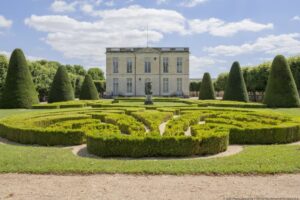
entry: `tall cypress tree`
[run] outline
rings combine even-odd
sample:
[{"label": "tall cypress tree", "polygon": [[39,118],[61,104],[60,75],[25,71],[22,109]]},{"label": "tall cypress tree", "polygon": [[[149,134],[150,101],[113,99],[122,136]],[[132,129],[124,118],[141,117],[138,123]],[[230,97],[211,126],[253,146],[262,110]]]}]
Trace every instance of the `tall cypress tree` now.
[{"label": "tall cypress tree", "polygon": [[30,108],[34,104],[38,103],[38,95],[32,80],[31,74],[27,65],[27,62],[22,50],[20,49],[15,49],[12,53],[10,59],[6,78],[1,99],[1,108]]},{"label": "tall cypress tree", "polygon": [[96,87],[92,79],[91,75],[87,74],[85,77],[84,81],[82,85],[80,93],[80,97],[78,97],[82,100],[97,100],[99,99],[99,95]]},{"label": "tall cypress tree", "polygon": [[267,85],[264,99],[264,103],[269,107],[300,107],[299,96],[297,89],[297,87],[289,66],[284,56],[280,55],[277,55],[274,59],[272,63],[271,70],[269,76]]},{"label": "tall cypress tree", "polygon": [[49,94],[48,103],[64,101],[74,100],[74,93],[72,85],[69,79],[68,74],[65,67],[64,66],[60,66],[57,70],[56,75],[55,73],[54,79],[51,86]]},{"label": "tall cypress tree", "polygon": [[214,99],[215,99],[215,92],[213,84],[209,73],[204,73],[204,74],[201,84],[199,94],[199,99],[203,100]]},{"label": "tall cypress tree", "polygon": [[247,102],[250,100],[249,99],[245,83],[242,72],[240,66],[239,61],[238,63],[237,61],[233,63],[230,71],[227,83],[225,90],[223,99],[225,100],[242,101]]}]

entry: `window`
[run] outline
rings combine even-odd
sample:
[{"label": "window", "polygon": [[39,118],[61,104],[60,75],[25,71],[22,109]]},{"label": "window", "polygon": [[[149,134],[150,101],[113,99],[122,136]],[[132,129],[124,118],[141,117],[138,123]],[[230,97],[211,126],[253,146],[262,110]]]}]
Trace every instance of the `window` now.
[{"label": "window", "polygon": [[127,93],[132,93],[132,78],[127,78]]},{"label": "window", "polygon": [[177,60],[177,73],[182,73],[183,60],[182,57],[178,57]]},{"label": "window", "polygon": [[163,78],[163,93],[168,93],[169,89],[168,78]]},{"label": "window", "polygon": [[151,73],[151,63],[150,58],[145,58],[145,62],[144,66],[145,70],[145,73]]},{"label": "window", "polygon": [[127,73],[132,73],[132,59],[131,58],[127,58]]},{"label": "window", "polygon": [[163,73],[168,73],[169,69],[168,71],[169,67],[169,59],[166,57],[164,57],[163,60]]},{"label": "window", "polygon": [[113,60],[113,73],[118,73],[118,58],[114,57]]},{"label": "window", "polygon": [[118,78],[113,78],[113,95],[116,96],[118,95]]},{"label": "window", "polygon": [[177,78],[177,92],[182,92],[182,78]]}]

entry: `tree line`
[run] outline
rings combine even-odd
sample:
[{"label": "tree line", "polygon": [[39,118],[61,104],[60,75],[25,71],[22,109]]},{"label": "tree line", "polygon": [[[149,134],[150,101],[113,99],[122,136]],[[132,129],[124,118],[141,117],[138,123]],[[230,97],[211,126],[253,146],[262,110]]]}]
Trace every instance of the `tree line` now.
[{"label": "tree line", "polygon": [[[74,93],[75,97],[79,97],[81,88],[86,74],[89,74],[93,80],[98,91],[102,96],[105,90],[105,80],[103,71],[99,67],[94,67],[87,70],[81,65],[64,65],[58,62],[54,61],[41,60],[33,61],[27,60],[27,65],[30,71],[35,88],[38,93],[39,101],[46,101],[49,94],[50,88],[56,72],[59,67],[64,66],[68,74]],[[4,55],[0,54],[0,95],[1,95],[5,81],[8,69],[8,57]]]},{"label": "tree line", "polygon": [[[266,89],[268,79],[272,63],[271,60],[270,62],[266,62],[255,66],[252,66],[242,67],[242,71],[245,81],[247,89],[250,92],[264,92]],[[300,56],[293,56],[295,57],[291,57],[287,58],[287,62],[290,67],[292,74],[298,89],[300,88]],[[224,91],[228,77],[228,73],[221,73],[217,78],[214,84],[216,92],[217,91]]]},{"label": "tree line", "polygon": [[[254,66],[252,66],[242,67],[242,71],[246,86],[247,90],[249,93],[254,95],[255,97],[256,92],[261,92],[262,94],[265,92],[269,75],[271,67],[272,62],[270,61]],[[296,84],[296,85],[299,91],[300,87],[300,56],[293,56],[295,57],[291,57],[287,58],[288,65],[289,65]],[[218,75],[217,79],[213,82],[215,91],[219,92],[221,91],[225,91],[226,84],[228,79],[229,73],[222,73]],[[191,82],[190,85],[190,91],[198,91],[201,85],[201,82]]]},{"label": "tree line", "polygon": [[[274,59],[269,70],[269,74],[267,79],[267,83],[265,89],[265,94],[263,98],[263,103],[268,107],[299,107],[300,103],[299,94],[297,90],[297,86],[293,75],[289,65],[286,59],[283,55],[277,55]],[[249,102],[249,96],[247,90],[243,73],[240,66],[239,62],[235,61],[232,65],[225,85],[223,100]],[[215,90],[211,79],[209,73],[205,73],[202,80],[201,86],[199,92],[199,100],[212,100],[216,99],[215,94]]]}]

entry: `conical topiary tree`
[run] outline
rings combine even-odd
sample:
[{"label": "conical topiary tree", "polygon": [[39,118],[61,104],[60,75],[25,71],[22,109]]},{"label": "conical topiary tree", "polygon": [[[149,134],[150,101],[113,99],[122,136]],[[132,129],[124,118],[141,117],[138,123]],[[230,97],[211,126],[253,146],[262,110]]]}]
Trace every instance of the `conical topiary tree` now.
[{"label": "conical topiary tree", "polygon": [[99,95],[96,87],[92,79],[91,75],[87,74],[85,77],[84,81],[82,85],[80,93],[80,97],[78,97],[82,100],[95,100],[99,99]]},{"label": "conical topiary tree", "polygon": [[250,100],[249,99],[245,83],[242,72],[240,66],[239,62],[235,61],[232,65],[227,82],[225,90],[223,99],[225,100],[240,101],[248,102]]},{"label": "conical topiary tree", "polygon": [[73,100],[74,98],[74,93],[72,85],[69,79],[68,74],[65,67],[64,66],[60,66],[57,70],[56,75],[55,73],[54,79],[51,86],[49,94],[48,101],[49,103],[56,102]]},{"label": "conical topiary tree", "polygon": [[5,82],[2,95],[1,96],[1,108],[30,108],[34,104],[38,103],[38,94],[35,88],[34,84],[32,80],[31,74],[27,65],[27,62],[22,50],[20,49],[15,49],[12,53],[10,58],[9,65]]},{"label": "conical topiary tree", "polygon": [[300,107],[299,96],[295,82],[289,66],[284,56],[280,55],[277,55],[274,59],[271,68],[267,84],[264,100],[263,102],[269,107]]},{"label": "conical topiary tree", "polygon": [[209,73],[204,73],[204,74],[201,84],[199,94],[199,99],[203,100],[214,99],[215,99],[215,92],[213,84]]}]

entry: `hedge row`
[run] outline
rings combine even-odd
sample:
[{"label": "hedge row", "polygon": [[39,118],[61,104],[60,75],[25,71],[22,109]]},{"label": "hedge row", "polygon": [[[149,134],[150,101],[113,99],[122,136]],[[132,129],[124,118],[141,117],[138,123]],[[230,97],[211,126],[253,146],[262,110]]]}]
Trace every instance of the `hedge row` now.
[{"label": "hedge row", "polygon": [[269,128],[254,128],[248,129],[246,128],[242,129],[234,128],[230,129],[230,143],[233,144],[283,144],[288,143],[295,142],[300,140],[300,126],[298,125],[293,125],[291,126],[284,126]]},{"label": "hedge row", "polygon": [[46,146],[61,145],[76,145],[81,144],[85,142],[85,133],[81,130],[73,130],[55,129],[33,128],[20,128],[11,126],[6,124],[0,123],[0,136],[9,140],[23,144],[37,144]]},{"label": "hedge row", "polygon": [[89,106],[93,106],[95,104],[102,104],[100,105],[107,104],[111,104],[112,101],[106,100],[83,100],[77,101],[79,100],[73,100],[75,101],[59,102],[44,104],[36,104],[32,105],[31,109],[51,109],[68,108],[80,108]]},{"label": "hedge row", "polygon": [[188,130],[189,126],[196,124],[200,121],[200,118],[199,113],[187,113],[189,114],[185,114],[177,118],[174,118],[171,120],[169,122],[166,126],[165,133],[164,131],[164,136],[184,136],[186,131]]},{"label": "hedge row", "polygon": [[[210,138],[190,137],[185,136],[175,137],[126,137],[121,135],[115,136],[115,135],[100,137],[95,134],[87,134],[87,146],[88,152],[99,156],[106,157],[112,157],[116,156],[123,157],[134,157],[169,156],[185,156],[200,155],[215,154],[226,150],[228,142],[228,137],[218,137]],[[211,145],[212,142],[215,145]]]},{"label": "hedge row", "polygon": [[160,124],[168,120],[173,117],[173,113],[171,112],[165,112],[153,111],[149,111],[145,112],[142,111],[138,112],[132,112],[131,115],[144,124],[152,131],[159,131],[158,129]]},{"label": "hedge row", "polygon": [[[226,150],[228,142],[235,144],[270,144],[294,142],[300,140],[300,127],[299,122],[295,119],[277,114],[240,109],[208,109],[200,108],[192,110],[181,110],[181,115],[177,118],[170,120],[166,127],[166,131],[162,137],[157,131],[157,127],[161,122],[171,118],[174,115],[170,112],[153,111],[137,108],[133,108],[128,111],[125,109],[97,109],[87,108],[85,109],[73,109],[24,114],[5,118],[0,120],[0,136],[16,142],[27,144],[54,145],[72,145],[84,143],[87,137],[87,143],[89,152],[101,156],[128,156],[132,157],[153,156],[184,156],[214,154]],[[185,131],[191,126],[191,136],[186,136]],[[153,130],[148,132],[144,129],[146,125]],[[205,121],[205,124],[199,124],[198,121]],[[131,114],[125,114],[126,111]]]},{"label": "hedge row", "polygon": [[234,101],[216,100],[200,100],[196,101],[191,101],[201,107],[207,107],[211,106],[216,107],[227,107],[244,108],[265,108],[266,106],[266,105],[259,103],[250,103]]}]

